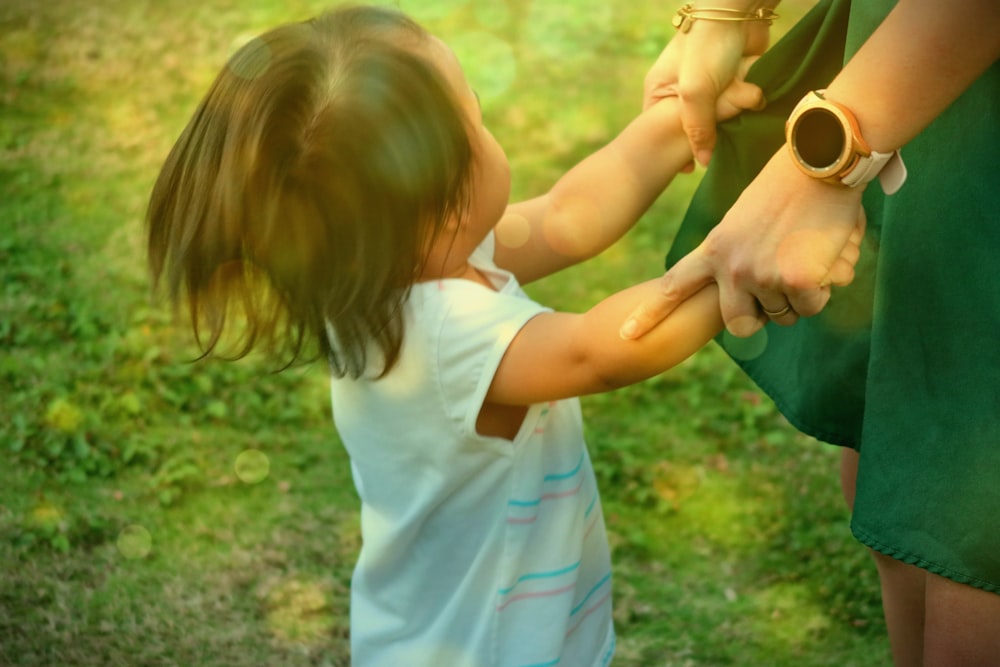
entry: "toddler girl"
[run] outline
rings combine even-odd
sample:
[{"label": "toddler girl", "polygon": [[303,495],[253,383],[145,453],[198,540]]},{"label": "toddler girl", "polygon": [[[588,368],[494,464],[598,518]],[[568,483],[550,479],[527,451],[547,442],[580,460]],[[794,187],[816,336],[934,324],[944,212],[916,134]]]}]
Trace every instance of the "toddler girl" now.
[{"label": "toddler girl", "polygon": [[[330,360],[334,420],[349,456],[361,504],[362,547],[351,585],[352,661],[362,667],[595,667],[609,664],[614,650],[609,549],[594,475],[583,439],[579,395],[613,389],[658,374],[691,355],[722,329],[716,291],[706,287],[640,341],[622,341],[617,326],[634,307],[657,290],[657,280],[616,293],[582,314],[554,312],[530,300],[519,286],[598,254],[627,231],[692,157],[673,100],[665,100],[635,119],[617,138],[566,173],[546,195],[509,204],[510,174],[505,153],[482,123],[480,107],[452,50],[403,15],[388,8],[352,7],[267,32],[238,51],[219,76],[171,152],[154,187],[148,212],[150,269],[175,302],[186,298],[199,342],[210,354],[239,313],[242,335],[236,357],[259,345],[281,354],[290,364],[316,349]],[[759,103],[759,90],[740,81],[719,104],[723,118]]]}]

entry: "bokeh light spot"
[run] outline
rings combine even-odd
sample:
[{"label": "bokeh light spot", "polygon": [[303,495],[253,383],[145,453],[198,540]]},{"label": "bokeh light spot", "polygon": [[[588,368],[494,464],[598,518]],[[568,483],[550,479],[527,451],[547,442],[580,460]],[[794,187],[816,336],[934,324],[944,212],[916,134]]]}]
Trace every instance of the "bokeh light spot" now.
[{"label": "bokeh light spot", "polygon": [[495,229],[496,242],[508,248],[519,248],[525,245],[530,237],[531,231],[530,224],[525,217],[515,214],[506,214]]},{"label": "bokeh light spot", "polygon": [[814,637],[827,631],[833,623],[826,609],[815,602],[815,595],[806,584],[798,583],[784,583],[780,582],[766,588],[748,593],[755,611],[753,625],[759,626],[759,637],[762,645],[773,644],[776,650],[787,650],[791,647],[808,647]]},{"label": "bokeh light spot", "polygon": [[701,483],[702,471],[696,467],[661,461],[653,468],[653,487],[659,497],[676,510],[690,497],[697,491]]},{"label": "bokeh light spot", "polygon": [[818,286],[826,280],[830,269],[839,255],[840,250],[825,233],[818,230],[806,229],[791,233],[780,244],[776,252],[776,264],[779,272],[785,279],[806,285],[810,284]]},{"label": "bokeh light spot", "polygon": [[308,645],[321,642],[331,634],[338,621],[331,602],[331,592],[327,586],[321,582],[297,579],[291,579],[276,582],[263,595],[268,628],[273,636],[282,641]]},{"label": "bokeh light spot", "polygon": [[525,28],[532,43],[548,57],[560,60],[578,60],[592,55],[599,49],[602,36],[608,35],[613,16],[611,4],[601,0],[577,0],[572,3],[553,2],[549,0],[534,0],[527,15]]},{"label": "bokeh light spot", "polygon": [[268,457],[261,451],[254,449],[250,449],[244,451],[237,456],[234,467],[237,477],[243,482],[247,484],[256,484],[266,479],[269,474],[270,463]]},{"label": "bokeh light spot", "polygon": [[400,9],[421,23],[430,22],[444,18],[457,11],[467,4],[468,0],[401,0]]},{"label": "bokeh light spot", "polygon": [[595,238],[599,231],[596,226],[579,225],[574,222],[592,215],[595,209],[600,211],[599,204],[585,197],[576,196],[552,202],[542,223],[544,239],[555,252],[568,257],[584,258],[595,245]]},{"label": "bokeh light spot", "polygon": [[768,343],[768,337],[767,328],[763,327],[749,337],[743,338],[735,336],[727,330],[723,333],[723,346],[730,355],[737,360],[746,361],[752,360],[761,356],[766,350]]},{"label": "bokeh light spot", "polygon": [[62,398],[58,398],[50,403],[46,411],[45,418],[46,425],[62,433],[68,434],[76,432],[80,427],[84,420],[84,413],[80,408],[67,399]]},{"label": "bokeh light spot", "polygon": [[511,14],[509,6],[506,2],[495,2],[480,2],[474,3],[474,10],[477,21],[482,25],[495,27],[505,25],[510,19]]},{"label": "bokeh light spot", "polygon": [[152,547],[152,537],[148,530],[140,525],[134,524],[126,527],[119,534],[117,541],[117,547],[120,553],[126,558],[132,560],[145,558],[150,552]]},{"label": "bokeh light spot", "polygon": [[474,31],[459,34],[448,39],[448,43],[460,61],[470,86],[475,90],[483,103],[500,97],[510,89],[517,77],[517,60],[510,44],[504,40],[490,33],[481,31]]},{"label": "bokeh light spot", "polygon": [[64,513],[57,506],[44,502],[37,506],[30,512],[29,519],[30,525],[47,533],[54,533],[59,532],[66,519]]}]

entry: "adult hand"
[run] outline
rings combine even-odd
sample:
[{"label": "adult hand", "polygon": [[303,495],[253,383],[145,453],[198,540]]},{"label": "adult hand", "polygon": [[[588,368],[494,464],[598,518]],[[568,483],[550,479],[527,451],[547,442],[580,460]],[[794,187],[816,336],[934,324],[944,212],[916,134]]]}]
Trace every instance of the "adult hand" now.
[{"label": "adult hand", "polygon": [[757,22],[740,23],[699,20],[694,22],[688,32],[675,34],[645,77],[643,105],[644,110],[666,96],[677,95],[680,99],[680,113],[682,124],[691,144],[693,154],[699,163],[706,166],[714,148],[716,136],[716,101],[738,75],[742,57],[747,56],[759,56],[766,50],[769,40],[769,29],[765,23]]},{"label": "adult hand", "polygon": [[784,146],[773,157],[703,242],[662,277],[660,294],[637,307],[622,326],[622,337],[635,339],[651,329],[679,304],[712,281],[719,285],[721,314],[731,334],[745,338],[758,330],[770,319],[781,325],[793,325],[800,316],[812,316],[821,311],[829,299],[831,285],[846,285],[852,282],[866,223],[861,202],[862,191],[823,183],[802,174],[793,163]]}]

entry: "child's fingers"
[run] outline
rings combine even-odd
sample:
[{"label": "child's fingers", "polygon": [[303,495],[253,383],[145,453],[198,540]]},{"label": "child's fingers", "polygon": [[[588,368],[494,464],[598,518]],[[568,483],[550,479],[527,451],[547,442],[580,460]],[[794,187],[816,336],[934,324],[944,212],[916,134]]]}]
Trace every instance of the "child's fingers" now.
[{"label": "child's fingers", "polygon": [[738,79],[730,85],[718,100],[716,112],[720,120],[730,118],[745,110],[762,110],[766,105],[766,100],[762,91],[758,86]]},{"label": "child's fingers", "polygon": [[720,95],[717,106],[717,114],[720,119],[730,118],[745,110],[761,111],[766,107],[766,99],[762,90],[756,85],[746,82],[745,79],[752,65],[758,60],[760,56],[749,56],[741,59],[737,74],[730,86]]},{"label": "child's fingers", "polygon": [[867,221],[866,213],[863,207],[859,207],[858,218],[855,228],[850,238],[850,242],[860,246],[862,242],[866,229]]},{"label": "child's fingers", "polygon": [[848,259],[841,257],[836,260],[828,276],[826,283],[842,287],[850,284],[853,280],[855,276],[855,262],[852,262]]},{"label": "child's fingers", "polygon": [[866,226],[866,216],[863,208],[860,208],[858,220],[855,228],[838,258],[832,267],[825,283],[840,286],[849,285],[855,277],[855,268],[861,256],[861,246]]}]

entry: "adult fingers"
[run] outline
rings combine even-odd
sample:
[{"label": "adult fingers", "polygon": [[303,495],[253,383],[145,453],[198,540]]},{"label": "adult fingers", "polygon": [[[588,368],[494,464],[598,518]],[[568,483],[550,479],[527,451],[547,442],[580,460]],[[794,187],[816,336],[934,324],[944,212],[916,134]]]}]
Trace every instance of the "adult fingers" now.
[{"label": "adult fingers", "polygon": [[822,285],[813,289],[792,291],[786,294],[789,303],[794,310],[801,316],[810,317],[821,312],[828,302],[830,297],[830,285]]},{"label": "adult fingers", "polygon": [[697,162],[704,166],[708,164],[715,146],[716,136],[716,106],[717,92],[702,81],[694,85],[683,85],[679,88],[681,124],[692,148],[692,152]]},{"label": "adult fingers", "polygon": [[[677,77],[681,121],[696,160],[703,165],[707,165],[715,145],[717,117],[716,106],[724,91],[745,72],[752,60],[742,60],[745,43],[745,37],[742,32],[732,30],[732,26],[717,26],[707,25],[700,28],[709,28],[711,32],[702,31],[699,37],[686,44],[688,57],[682,61]],[[750,90],[742,87],[744,97]]]},{"label": "adult fingers", "polygon": [[760,305],[761,313],[773,322],[783,326],[790,326],[797,322],[799,318],[799,314],[793,309],[790,303],[782,293],[776,295],[758,296],[757,300]]},{"label": "adult fingers", "polygon": [[670,314],[677,306],[712,281],[712,274],[696,254],[697,250],[682,259],[669,271],[660,278],[660,288],[654,297],[639,304],[627,317],[620,330],[620,335],[624,340],[636,339],[647,333]]},{"label": "adult fingers", "polygon": [[743,338],[751,336],[764,326],[768,318],[762,312],[757,298],[752,294],[744,290],[737,289],[732,284],[720,284],[719,288],[721,313],[727,330],[734,336]]},{"label": "adult fingers", "polygon": [[686,58],[679,72],[677,90],[680,101],[680,113],[681,123],[692,149],[692,153],[697,161],[704,166],[709,162],[716,138],[716,104],[723,90],[727,87],[735,72],[727,73],[718,71],[721,67],[714,64],[707,58]]}]

